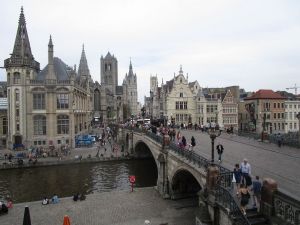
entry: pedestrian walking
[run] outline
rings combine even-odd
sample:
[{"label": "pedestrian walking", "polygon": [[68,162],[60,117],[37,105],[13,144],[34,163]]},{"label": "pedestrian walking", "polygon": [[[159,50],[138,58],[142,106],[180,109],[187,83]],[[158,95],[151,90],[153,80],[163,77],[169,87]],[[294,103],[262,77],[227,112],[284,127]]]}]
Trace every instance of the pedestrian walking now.
[{"label": "pedestrian walking", "polygon": [[194,136],[192,136],[191,139],[191,150],[193,150],[194,146],[195,148],[196,142]]},{"label": "pedestrian walking", "polygon": [[252,184],[253,198],[254,202],[253,207],[256,207],[257,209],[258,212],[260,208],[261,191],[262,185],[262,184],[260,180],[259,181],[259,176],[256,176],[255,179]]},{"label": "pedestrian walking", "polygon": [[217,147],[216,145],[217,152],[219,157],[218,156],[218,161],[221,162],[222,158],[222,153],[223,155],[224,148],[222,144],[218,143]]},{"label": "pedestrian walking", "polygon": [[185,136],[182,136],[182,141],[183,149],[185,149],[187,144]]},{"label": "pedestrian walking", "polygon": [[[246,158],[244,158],[243,161],[240,166],[242,174],[242,178],[241,182],[244,184],[246,184],[246,180],[247,178],[249,179],[249,176],[251,179],[250,175],[251,177],[251,167]],[[248,180],[248,184],[249,184],[249,180]]]},{"label": "pedestrian walking", "polygon": [[239,192],[239,196],[241,199],[240,203],[241,205],[241,211],[242,211],[245,216],[246,214],[246,207],[249,202],[250,196],[249,190],[248,190],[244,184],[241,184]]},{"label": "pedestrian walking", "polygon": [[235,167],[233,171],[233,175],[235,180],[236,190],[238,196],[239,193],[240,186],[242,174],[239,164],[235,164]]}]

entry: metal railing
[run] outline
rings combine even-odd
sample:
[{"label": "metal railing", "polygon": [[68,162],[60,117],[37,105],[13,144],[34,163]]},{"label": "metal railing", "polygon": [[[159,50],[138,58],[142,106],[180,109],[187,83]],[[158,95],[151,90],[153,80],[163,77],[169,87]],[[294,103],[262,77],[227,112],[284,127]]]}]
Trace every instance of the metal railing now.
[{"label": "metal railing", "polygon": [[251,225],[251,224],[247,218],[242,212],[239,206],[239,204],[233,196],[232,191],[231,189],[228,190],[227,188],[222,186],[223,185],[216,185],[215,192],[216,202],[217,200],[218,204],[225,208],[228,212],[230,216],[234,222],[235,225]]}]

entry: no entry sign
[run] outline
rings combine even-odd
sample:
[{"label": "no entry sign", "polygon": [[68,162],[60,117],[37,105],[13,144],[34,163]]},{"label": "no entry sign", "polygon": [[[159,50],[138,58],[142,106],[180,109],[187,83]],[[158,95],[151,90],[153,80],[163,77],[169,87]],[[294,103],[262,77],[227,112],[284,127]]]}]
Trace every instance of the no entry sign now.
[{"label": "no entry sign", "polygon": [[137,178],[133,175],[129,176],[129,179],[130,183],[135,183],[136,179]]}]

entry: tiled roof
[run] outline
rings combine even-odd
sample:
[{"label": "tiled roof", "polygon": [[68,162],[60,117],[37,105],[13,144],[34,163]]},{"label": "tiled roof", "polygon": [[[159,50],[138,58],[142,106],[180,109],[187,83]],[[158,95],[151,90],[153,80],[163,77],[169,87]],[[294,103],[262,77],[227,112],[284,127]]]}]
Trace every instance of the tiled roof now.
[{"label": "tiled roof", "polygon": [[263,99],[286,99],[286,98],[282,96],[278,93],[274,92],[273,90],[268,90],[260,89],[249,97],[245,98],[245,100]]},{"label": "tiled roof", "polygon": [[[58,81],[59,80],[69,80],[70,75],[69,74],[70,67],[65,64],[62,60],[56,57],[54,57],[54,71],[56,75]],[[48,65],[41,71],[40,72],[37,77],[37,80],[45,80],[46,78],[47,72],[48,74],[48,69],[49,65]]]}]

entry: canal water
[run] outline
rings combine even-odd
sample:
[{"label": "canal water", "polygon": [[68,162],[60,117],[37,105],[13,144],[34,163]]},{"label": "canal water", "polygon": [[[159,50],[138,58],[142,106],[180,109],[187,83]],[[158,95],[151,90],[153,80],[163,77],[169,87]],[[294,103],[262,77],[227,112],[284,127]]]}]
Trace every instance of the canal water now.
[{"label": "canal water", "polygon": [[44,197],[51,198],[55,193],[60,197],[71,196],[78,192],[87,194],[115,190],[130,190],[129,175],[136,175],[136,182],[135,187],[148,187],[156,185],[157,177],[157,171],[154,159],[145,159],[122,161],[110,161],[87,164],[75,164],[56,166],[47,167],[27,168],[7,170],[0,170],[0,200],[10,195],[14,203],[40,200]]}]

